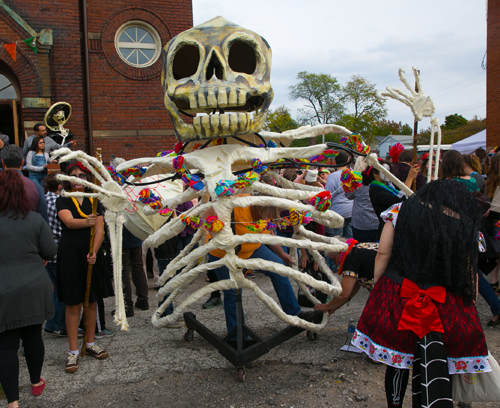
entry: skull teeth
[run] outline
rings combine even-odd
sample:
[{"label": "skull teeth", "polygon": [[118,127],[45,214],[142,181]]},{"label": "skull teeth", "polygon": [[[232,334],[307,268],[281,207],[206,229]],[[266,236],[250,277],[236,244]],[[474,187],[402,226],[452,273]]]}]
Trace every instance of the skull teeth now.
[{"label": "skull teeth", "polygon": [[193,118],[193,126],[197,134],[205,138],[210,138],[237,133],[241,134],[245,132],[248,132],[252,124],[252,119],[249,113],[238,112],[238,113],[219,114],[196,116],[198,117]]},{"label": "skull teeth", "polygon": [[189,106],[191,110],[195,111],[200,109],[205,110],[223,108],[244,106],[247,102],[248,92],[234,88],[224,88],[212,88],[198,91],[189,95]]}]

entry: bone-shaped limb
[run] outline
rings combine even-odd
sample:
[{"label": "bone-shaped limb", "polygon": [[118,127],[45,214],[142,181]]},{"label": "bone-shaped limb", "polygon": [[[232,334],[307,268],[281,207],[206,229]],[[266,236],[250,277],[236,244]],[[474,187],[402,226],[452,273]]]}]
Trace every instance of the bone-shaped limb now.
[{"label": "bone-shaped limb", "polygon": [[413,191],[410,189],[402,182],[388,170],[381,165],[377,159],[376,154],[372,153],[366,158],[366,162],[370,165],[374,167],[382,173],[397,187],[409,197],[413,194]]},{"label": "bone-shaped limb", "polygon": [[415,91],[410,85],[404,75],[405,71],[401,67],[398,73],[401,81],[410,92],[410,96],[397,88],[387,86],[385,92],[379,92],[378,94],[379,98],[388,97],[399,101],[410,107],[414,116],[416,121],[420,121],[424,117],[431,117],[435,111],[434,105],[430,97],[424,94],[420,82],[420,74],[416,67],[412,67],[417,86],[418,91]]},{"label": "bone-shaped limb", "polygon": [[330,124],[319,124],[321,125],[309,126],[303,126],[299,128],[286,131],[282,133],[270,132],[260,132],[260,135],[266,138],[281,141],[290,141],[301,139],[314,137],[325,134],[330,133],[341,134],[347,136],[353,135],[349,129],[338,125]]}]

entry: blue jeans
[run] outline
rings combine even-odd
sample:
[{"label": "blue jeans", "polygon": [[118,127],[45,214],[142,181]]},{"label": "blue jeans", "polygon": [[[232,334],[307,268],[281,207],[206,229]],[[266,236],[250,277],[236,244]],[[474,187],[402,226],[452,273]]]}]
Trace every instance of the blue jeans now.
[{"label": "blue jeans", "polygon": [[54,317],[46,322],[45,329],[50,331],[65,330],[65,313],[66,305],[62,302],[58,302],[57,281],[56,271],[57,269],[57,263],[47,263],[46,267],[45,267],[53,285],[53,296],[55,308],[55,313]]},{"label": "blue jeans", "polygon": [[337,236],[341,236],[347,238],[351,238],[353,237],[352,226],[352,218],[346,218],[345,217],[343,226],[336,228],[325,227],[325,235],[331,237]]},{"label": "blue jeans", "polygon": [[[288,278],[268,271],[260,270],[259,271],[270,277],[279,301],[284,312],[290,315],[298,315],[301,311],[292,287]],[[224,308],[226,320],[226,326],[229,333],[236,325],[236,292],[234,288],[229,290],[224,290]],[[262,244],[253,253],[249,259],[254,259],[259,258],[264,260],[278,263],[284,265],[283,261],[271,250],[266,246]],[[219,280],[229,279],[229,271],[227,267],[223,266],[214,270]],[[209,254],[209,263],[221,259]]]},{"label": "blue jeans", "polygon": [[493,315],[494,316],[500,315],[500,301],[489,283],[478,269],[478,286],[479,292],[488,304]]},{"label": "blue jeans", "polygon": [[47,175],[48,174],[47,171],[40,172],[36,172],[30,171],[29,174],[29,179],[33,181],[38,183],[39,185],[43,187],[42,182],[42,181]]},{"label": "blue jeans", "polygon": [[[292,238],[293,236],[293,231],[289,232],[283,232],[278,228],[276,232],[276,235],[282,237],[288,238]],[[285,246],[282,246],[283,251],[288,254],[289,254],[289,248]]]}]

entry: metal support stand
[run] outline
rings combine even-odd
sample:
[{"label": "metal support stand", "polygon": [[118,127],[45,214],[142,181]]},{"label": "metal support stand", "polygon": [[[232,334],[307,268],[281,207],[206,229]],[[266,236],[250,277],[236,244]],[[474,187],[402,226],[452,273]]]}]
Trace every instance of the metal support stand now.
[{"label": "metal support stand", "polygon": [[[236,289],[236,300],[237,322],[236,326],[222,339],[198,321],[193,313],[189,312],[184,313],[184,319],[188,330],[185,335],[185,340],[190,341],[194,339],[194,330],[199,334],[213,346],[231,363],[238,369],[239,380],[244,382],[245,376],[245,366],[268,352],[275,347],[304,331],[305,329],[294,326],[289,326],[279,332],[272,335],[264,339],[260,339],[257,334],[244,323],[241,289]],[[323,312],[319,311],[313,317],[312,322],[317,323],[321,322]],[[315,340],[317,336],[310,335],[308,330],[308,339]]]}]

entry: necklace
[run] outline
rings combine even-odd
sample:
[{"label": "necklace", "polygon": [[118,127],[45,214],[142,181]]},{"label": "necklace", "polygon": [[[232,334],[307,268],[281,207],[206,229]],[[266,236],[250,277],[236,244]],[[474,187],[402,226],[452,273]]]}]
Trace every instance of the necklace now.
[{"label": "necklace", "polygon": [[[75,197],[71,197],[72,200],[80,216],[84,218],[88,218],[88,215],[87,215],[81,210],[80,205],[78,201]],[[93,200],[90,196],[89,199],[92,205],[93,204]],[[83,201],[82,202],[83,204]]]}]

